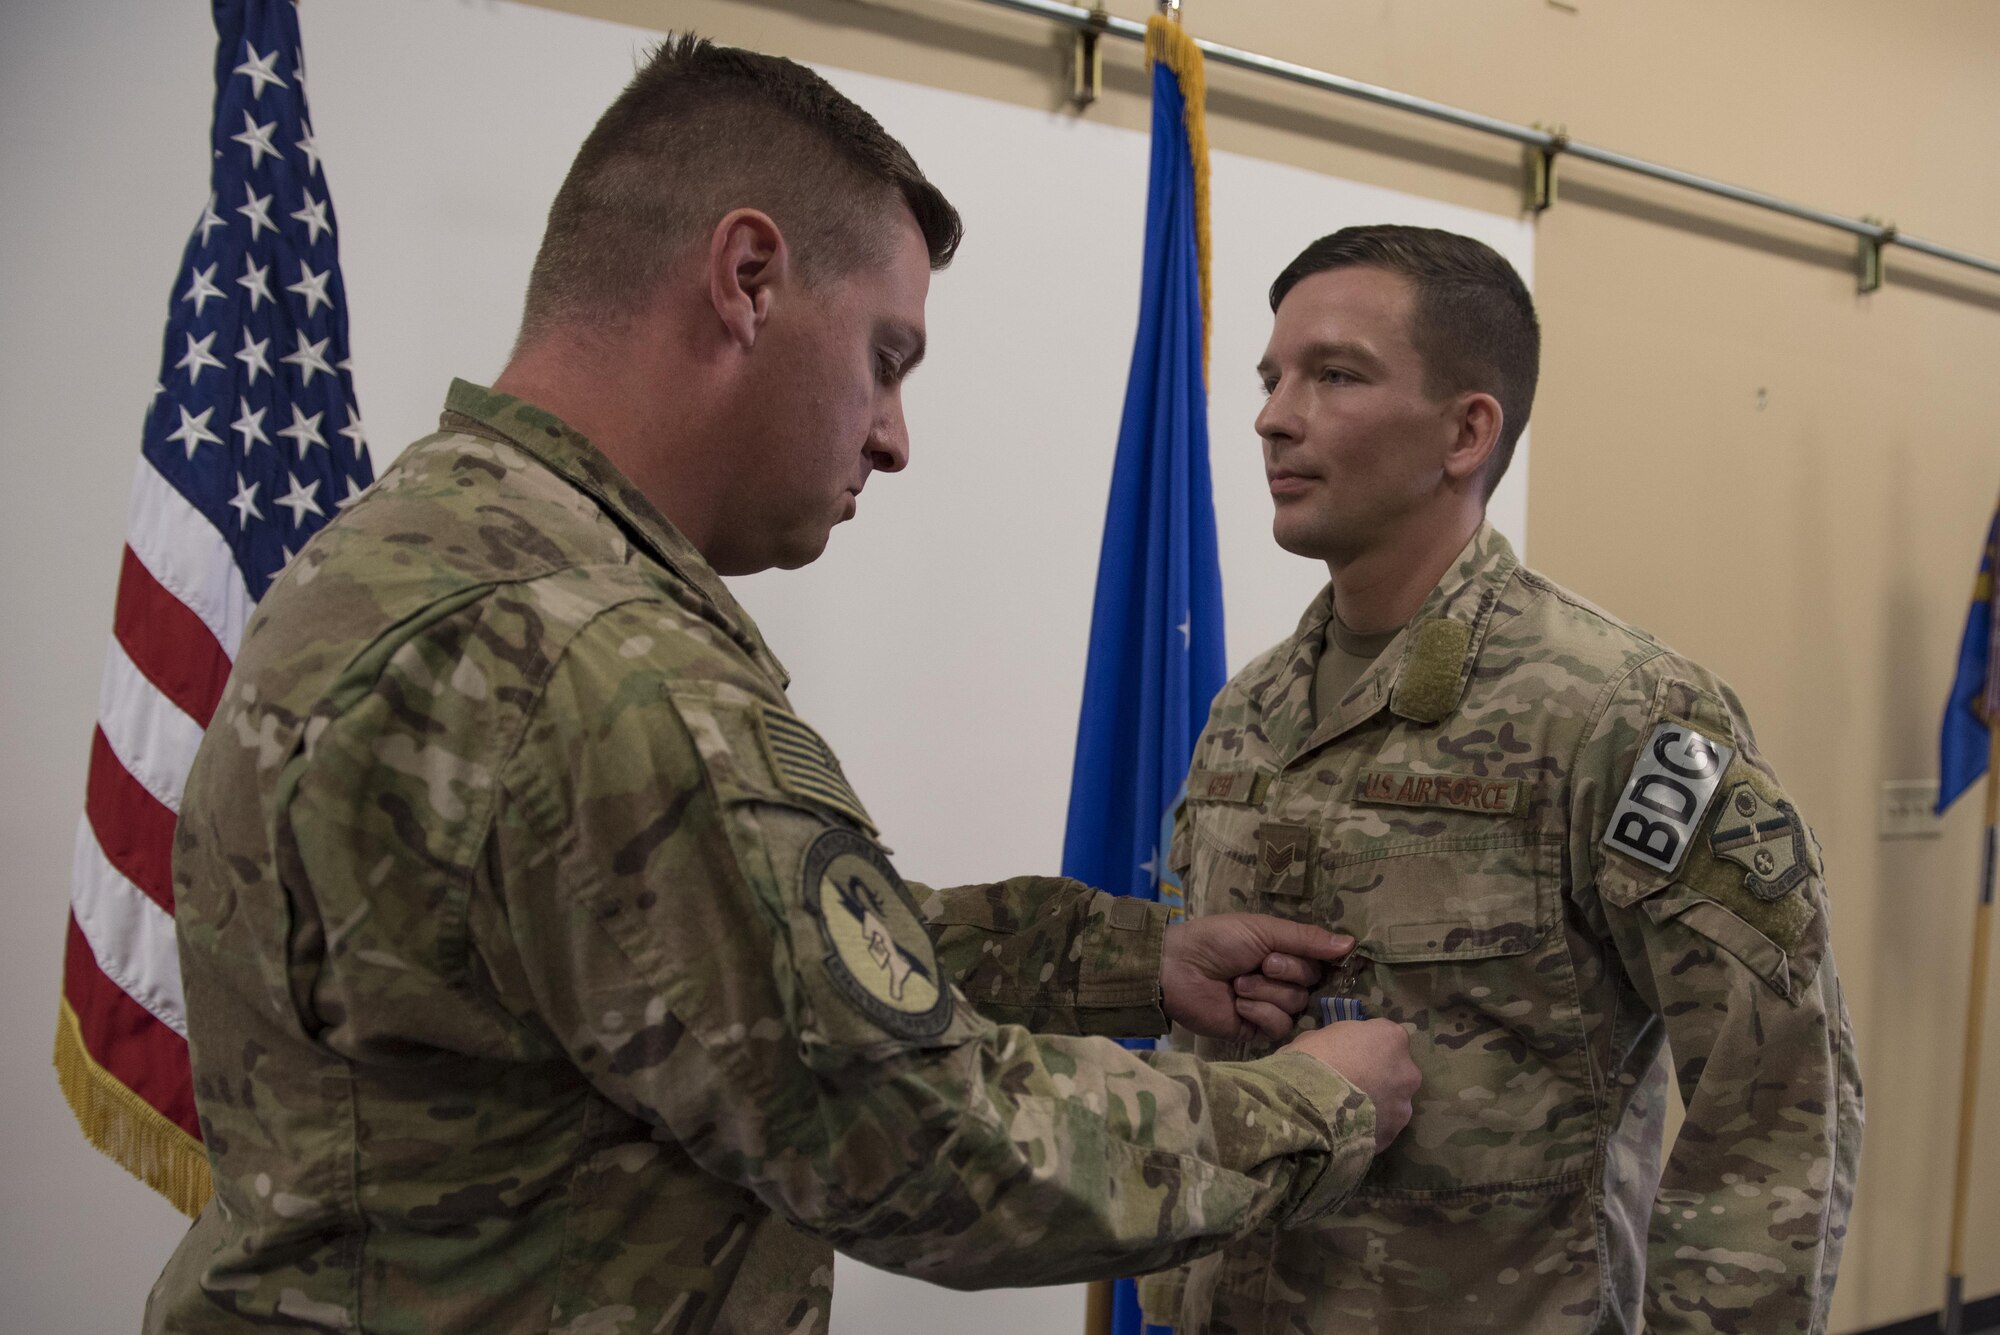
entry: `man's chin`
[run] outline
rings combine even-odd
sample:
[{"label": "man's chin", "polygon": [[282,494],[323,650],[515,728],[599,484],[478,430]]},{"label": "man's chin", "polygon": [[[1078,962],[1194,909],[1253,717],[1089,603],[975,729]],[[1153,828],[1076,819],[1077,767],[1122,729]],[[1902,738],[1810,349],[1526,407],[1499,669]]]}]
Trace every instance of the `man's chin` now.
[{"label": "man's chin", "polygon": [[730,577],[756,574],[773,569],[790,570],[801,568],[819,559],[828,545],[830,529],[823,529],[814,534],[787,534],[750,546],[731,544],[724,548],[702,553],[717,574]]},{"label": "man's chin", "polygon": [[1273,518],[1273,537],[1276,545],[1288,553],[1314,560],[1325,560],[1331,544],[1324,533],[1314,528],[1288,521],[1288,517],[1282,512]]},{"label": "man's chin", "polygon": [[786,570],[799,569],[816,561],[824,554],[829,544],[831,529],[818,534],[817,539],[801,538],[798,542],[787,545],[772,563],[773,567]]}]

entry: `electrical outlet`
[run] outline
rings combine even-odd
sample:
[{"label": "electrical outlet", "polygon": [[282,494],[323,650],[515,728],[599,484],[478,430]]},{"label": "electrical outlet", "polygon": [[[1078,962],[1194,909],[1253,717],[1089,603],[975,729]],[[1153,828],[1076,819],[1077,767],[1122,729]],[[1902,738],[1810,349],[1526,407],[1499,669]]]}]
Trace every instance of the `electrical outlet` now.
[{"label": "electrical outlet", "polygon": [[1882,784],[1880,815],[1880,837],[1885,838],[1935,838],[1941,834],[1941,820],[1934,813],[1939,784],[1934,780],[1891,780]]}]

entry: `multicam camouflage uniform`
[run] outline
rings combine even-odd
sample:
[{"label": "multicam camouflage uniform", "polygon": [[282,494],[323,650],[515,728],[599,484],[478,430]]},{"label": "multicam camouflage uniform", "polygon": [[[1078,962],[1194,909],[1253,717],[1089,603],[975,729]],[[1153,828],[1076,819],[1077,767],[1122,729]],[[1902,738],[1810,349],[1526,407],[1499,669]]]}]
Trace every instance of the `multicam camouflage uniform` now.
[{"label": "multicam camouflage uniform", "polygon": [[[1821,855],[1757,748],[1737,697],[1714,676],[1520,566],[1504,538],[1483,526],[1410,624],[1345,694],[1315,717],[1309,695],[1333,596],[1323,592],[1291,639],[1250,664],[1220,695],[1197,747],[1173,856],[1195,913],[1250,909],[1318,922],[1360,942],[1329,987],[1406,1026],[1423,1079],[1412,1121],[1339,1210],[1308,1229],[1269,1230],[1144,1286],[1148,1311],[1189,1335],[1463,1331],[1556,1332],[1801,1332],[1824,1329],[1862,1137],[1861,1095],[1852,1038],[1830,955]],[[1661,1175],[1667,1041],[1688,1115]],[[1203,1041],[1196,1051],[1241,1058],[1248,1050]]]},{"label": "multicam camouflage uniform", "polygon": [[835,1246],[889,1270],[966,1286],[1060,1281],[1178,1263],[1254,1227],[1316,1218],[1350,1190],[1372,1154],[1373,1108],[1353,1086],[1299,1053],[1238,1065],[1140,1059],[1099,1038],[1039,1038],[992,1017],[1091,1032],[1158,1031],[1159,916],[1053,878],[934,892],[903,886],[824,742],[787,707],[784,675],[747,617],[688,543],[586,442],[529,404],[456,383],[443,423],[308,547],[263,600],[187,786],[174,868],[196,1092],[217,1191],[154,1289],[148,1331],[320,1330],[514,1332],[824,1331]]}]

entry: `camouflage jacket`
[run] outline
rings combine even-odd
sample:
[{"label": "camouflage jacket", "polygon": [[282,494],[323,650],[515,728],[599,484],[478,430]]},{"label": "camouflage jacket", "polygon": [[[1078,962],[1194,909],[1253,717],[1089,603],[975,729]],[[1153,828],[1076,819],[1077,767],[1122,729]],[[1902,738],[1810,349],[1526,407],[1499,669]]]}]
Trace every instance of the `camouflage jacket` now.
[{"label": "camouflage jacket", "polygon": [[786,703],[786,678],[749,619],[689,544],[586,441],[530,405],[462,383],[453,385],[441,432],[414,445],[300,554],[261,603],[187,784],[174,875],[196,1094],[216,1191],[152,1291],[148,1331],[589,1332],[824,1331],[835,1247],[887,1269],[962,1286],[1056,1282],[1175,1264],[1263,1224],[1316,1218],[1351,1190],[1372,1154],[1373,1107],[1349,1083],[1301,1054],[1212,1066],[1185,1055],[1148,1062],[1099,1037],[1037,1037],[1008,1019],[1095,1033],[1158,1030],[1158,916],[1056,878],[932,892],[901,882],[831,752]]},{"label": "camouflage jacket", "polygon": [[[1190,1335],[1491,1330],[1513,1332],[1822,1332],[1860,1153],[1861,1095],[1851,1035],[1828,947],[1828,909],[1819,850],[1757,748],[1738,698],[1716,677],[1521,566],[1503,537],[1483,526],[1404,631],[1341,699],[1316,720],[1308,698],[1333,597],[1329,586],[1291,638],[1253,662],[1222,691],[1197,746],[1172,858],[1194,913],[1252,909],[1319,922],[1360,942],[1327,986],[1406,1026],[1423,1078],[1411,1122],[1340,1209],[1309,1229],[1270,1230],[1145,1286],[1148,1311]],[[1661,1169],[1668,1044],[1687,1119]],[[1202,1042],[1197,1051],[1239,1059],[1250,1052]]]}]

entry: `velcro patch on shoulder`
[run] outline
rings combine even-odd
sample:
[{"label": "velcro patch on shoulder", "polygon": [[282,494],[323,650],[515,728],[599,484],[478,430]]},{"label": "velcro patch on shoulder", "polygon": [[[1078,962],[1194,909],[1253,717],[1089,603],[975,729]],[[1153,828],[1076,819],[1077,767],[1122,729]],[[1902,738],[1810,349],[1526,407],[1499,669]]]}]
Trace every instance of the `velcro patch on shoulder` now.
[{"label": "velcro patch on shoulder", "polygon": [[1484,815],[1510,816],[1519,814],[1525,809],[1529,785],[1517,779],[1497,779],[1455,774],[1420,774],[1404,769],[1365,769],[1357,776],[1352,793],[1354,802],[1444,809]]},{"label": "velcro patch on shoulder", "polygon": [[1825,933],[1818,896],[1803,889],[1823,870],[1808,846],[1809,836],[1802,819],[1774,781],[1740,758],[1726,776],[1705,837],[1696,840],[1682,878],[1692,892],[1717,903],[1789,954],[1794,973],[1807,980],[1816,964],[1816,949]]},{"label": "velcro patch on shoulder", "polygon": [[1255,804],[1261,800],[1270,780],[1268,773],[1245,769],[1213,769],[1197,767],[1190,772],[1186,792],[1188,799],[1241,804]]},{"label": "velcro patch on shoulder", "polygon": [[1614,809],[1602,843],[1608,848],[1662,872],[1674,873],[1679,867],[1735,753],[1732,747],[1715,741],[1685,722],[1671,719],[1657,726],[1634,761],[1631,777]]},{"label": "velcro patch on shoulder", "polygon": [[845,778],[836,757],[818,733],[797,716],[760,703],[754,711],[758,737],[775,779],[786,792],[849,817],[870,833],[877,829]]}]

